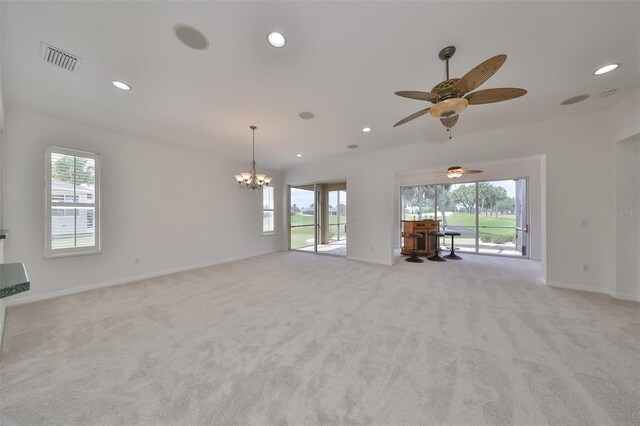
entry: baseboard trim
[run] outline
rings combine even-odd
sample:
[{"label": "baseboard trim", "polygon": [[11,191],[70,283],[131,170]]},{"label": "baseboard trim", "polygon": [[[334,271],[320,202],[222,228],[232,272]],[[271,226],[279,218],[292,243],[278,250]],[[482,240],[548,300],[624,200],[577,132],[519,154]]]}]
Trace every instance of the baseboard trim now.
[{"label": "baseboard trim", "polygon": [[275,249],[242,256],[233,257],[215,261],[163,270],[105,281],[82,286],[35,295],[12,300],[5,301],[6,307],[14,306],[41,301],[83,292],[111,286],[120,285],[170,274],[192,270],[241,260],[264,255],[280,251]]},{"label": "baseboard trim", "polygon": [[4,327],[6,308],[4,300],[0,300],[0,349],[2,345]]},{"label": "baseboard trim", "polygon": [[392,266],[394,262],[387,262],[376,260],[367,259],[355,257],[347,256],[347,259],[350,260],[367,263],[388,266]]},{"label": "baseboard trim", "polygon": [[612,295],[605,289],[597,288],[576,284],[567,283],[552,281],[548,281],[547,284],[548,286],[557,288],[573,290],[584,291],[603,294]]},{"label": "baseboard trim", "polygon": [[617,299],[625,300],[629,301],[640,302],[640,295],[638,294],[622,293],[618,292],[611,296]]},{"label": "baseboard trim", "polygon": [[596,288],[574,284],[565,283],[559,282],[549,281],[547,285],[553,287],[572,290],[585,291],[589,292],[609,295],[610,297],[621,300],[625,300],[629,301],[640,302],[640,294],[633,294],[627,293],[615,292],[605,289]]}]

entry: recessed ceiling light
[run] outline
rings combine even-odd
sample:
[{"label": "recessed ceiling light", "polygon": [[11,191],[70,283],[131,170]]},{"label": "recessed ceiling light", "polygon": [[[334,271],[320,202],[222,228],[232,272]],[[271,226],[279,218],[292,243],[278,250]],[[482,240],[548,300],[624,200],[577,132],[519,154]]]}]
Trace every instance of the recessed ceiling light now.
[{"label": "recessed ceiling light", "polygon": [[362,132],[367,133],[371,131],[372,129],[368,127],[364,127],[362,130]]},{"label": "recessed ceiling light", "polygon": [[602,97],[606,97],[615,94],[617,91],[617,89],[611,89],[601,93],[600,96]]},{"label": "recessed ceiling light", "polygon": [[204,34],[195,28],[185,24],[179,24],[174,27],[174,33],[177,38],[184,44],[189,47],[198,50],[203,50],[208,48],[209,44],[207,39]]},{"label": "recessed ceiling light", "polygon": [[131,88],[128,84],[118,81],[112,81],[113,86],[114,86],[119,89],[127,91],[131,90]]},{"label": "recessed ceiling light", "polygon": [[610,64],[600,68],[593,73],[596,75],[601,75],[612,71],[618,68],[619,66],[619,64]]},{"label": "recessed ceiling light", "polygon": [[348,145],[347,148],[350,149],[354,149],[358,148],[358,145],[356,144],[350,144],[352,145]]},{"label": "recessed ceiling light", "polygon": [[296,154],[296,157],[300,158],[303,157],[303,154]]},{"label": "recessed ceiling light", "polygon": [[284,46],[286,42],[285,38],[281,33],[275,32],[273,32],[268,35],[268,41],[273,47],[280,48]]},{"label": "recessed ceiling light", "polygon": [[299,113],[299,117],[303,119],[312,119],[314,116],[314,114],[310,112],[307,111]]},{"label": "recessed ceiling light", "polygon": [[582,94],[584,95],[580,95],[569,98],[561,102],[561,105],[569,105],[577,103],[583,101],[589,97],[591,95],[587,94]]}]

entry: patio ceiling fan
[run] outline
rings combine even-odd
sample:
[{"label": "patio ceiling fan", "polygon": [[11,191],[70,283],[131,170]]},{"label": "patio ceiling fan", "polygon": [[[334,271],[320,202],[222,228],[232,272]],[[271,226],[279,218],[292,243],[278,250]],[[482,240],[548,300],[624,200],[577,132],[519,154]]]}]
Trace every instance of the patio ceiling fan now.
[{"label": "patio ceiling fan", "polygon": [[456,124],[460,113],[470,105],[477,105],[505,101],[525,95],[527,90],[519,88],[496,88],[473,91],[491,77],[506,62],[507,54],[501,54],[491,57],[475,67],[461,78],[449,78],[449,60],[454,54],[456,50],[454,46],[447,46],[439,52],[439,59],[446,61],[446,80],[439,83],[429,92],[417,91],[396,91],[395,95],[415,100],[428,101],[435,105],[416,112],[397,122],[393,127],[399,126],[428,113],[439,119],[448,131]]},{"label": "patio ceiling fan", "polygon": [[482,170],[464,169],[462,167],[458,166],[453,166],[448,168],[449,169],[445,172],[435,172],[440,175],[445,175],[449,178],[457,178],[463,176],[461,175],[469,174],[482,173],[483,171]]}]

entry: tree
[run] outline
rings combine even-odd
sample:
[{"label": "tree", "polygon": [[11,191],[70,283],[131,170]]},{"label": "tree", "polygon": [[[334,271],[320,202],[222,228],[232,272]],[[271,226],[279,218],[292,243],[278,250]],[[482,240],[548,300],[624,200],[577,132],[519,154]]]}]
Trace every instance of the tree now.
[{"label": "tree", "polygon": [[418,219],[423,220],[423,211],[430,212],[435,211],[435,185],[416,185],[414,186],[402,187],[401,191],[403,218],[408,209],[413,214],[417,213]]},{"label": "tree", "polygon": [[417,203],[417,186],[409,186],[401,188],[401,193],[403,218],[404,220],[404,215],[407,211],[407,210],[411,205],[411,213],[415,212],[414,211],[414,207]]},{"label": "tree", "polygon": [[469,185],[462,185],[450,192],[449,197],[453,205],[462,205],[466,209],[468,213],[472,213],[475,206],[475,192],[473,186]]},{"label": "tree", "polygon": [[79,185],[84,184],[93,185],[95,182],[95,167],[93,161],[90,164],[87,158],[68,156],[64,156],[56,161],[53,166],[52,175],[54,179],[73,184]]},{"label": "tree", "polygon": [[491,193],[493,187],[491,184],[484,182],[478,182],[478,201],[479,205],[480,213],[487,215],[487,210],[490,204]]},{"label": "tree", "polygon": [[293,204],[291,207],[291,213],[292,215],[296,215],[299,214],[301,209],[296,205],[298,204]]},{"label": "tree", "polygon": [[500,186],[495,186],[490,183],[484,182],[478,182],[478,200],[480,212],[485,214],[485,216],[491,216],[495,214],[497,218],[498,213],[496,209],[499,201],[508,198],[506,190]]},{"label": "tree", "polygon": [[514,197],[507,197],[498,201],[496,205],[496,214],[515,214],[515,207],[516,203]]},{"label": "tree", "polygon": [[445,204],[450,204],[448,194],[451,188],[452,184],[443,184],[438,186],[440,189],[437,199],[438,199],[438,205],[437,209],[442,215],[442,224],[446,229],[447,225],[446,210]]},{"label": "tree", "polygon": [[505,188],[501,187],[494,187],[491,196],[491,208],[497,218],[498,216],[498,206],[501,201],[508,198],[507,193]]},{"label": "tree", "polygon": [[426,186],[421,186],[424,206],[427,212],[431,211],[435,212],[436,208],[435,202],[436,196],[436,185],[424,185]]},{"label": "tree", "polygon": [[346,215],[346,205],[342,203],[340,203],[338,209],[338,214],[342,216],[342,215]]}]

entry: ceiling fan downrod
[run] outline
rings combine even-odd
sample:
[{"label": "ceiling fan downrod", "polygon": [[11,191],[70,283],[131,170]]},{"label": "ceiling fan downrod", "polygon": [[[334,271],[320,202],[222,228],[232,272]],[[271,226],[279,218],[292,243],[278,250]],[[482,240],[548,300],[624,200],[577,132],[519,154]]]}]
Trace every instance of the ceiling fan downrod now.
[{"label": "ceiling fan downrod", "polygon": [[439,52],[439,57],[440,59],[445,61],[446,63],[446,80],[450,80],[449,71],[449,60],[454,54],[456,50],[457,49],[453,46],[449,46],[444,48]]}]

